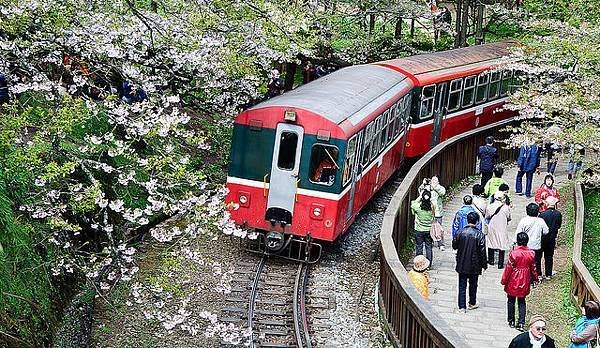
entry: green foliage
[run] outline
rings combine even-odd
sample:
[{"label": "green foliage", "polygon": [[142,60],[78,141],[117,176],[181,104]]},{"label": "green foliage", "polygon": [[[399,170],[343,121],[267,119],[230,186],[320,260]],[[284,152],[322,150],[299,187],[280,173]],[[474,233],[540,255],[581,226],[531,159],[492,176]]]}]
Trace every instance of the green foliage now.
[{"label": "green foliage", "polygon": [[[52,302],[54,298],[53,287],[48,278],[45,266],[47,261],[44,256],[35,251],[36,241],[39,235],[32,227],[15,219],[12,209],[12,202],[8,197],[5,184],[0,177],[0,307],[2,311],[0,315],[0,330],[21,338],[25,341],[37,346],[41,346],[46,337],[51,334],[52,324],[56,319],[56,314],[53,310]],[[22,325],[25,321],[28,325]]]},{"label": "green foliage", "polygon": [[600,284],[600,190],[594,190],[585,193],[584,202],[585,209],[584,230],[584,237],[582,251],[582,260],[598,284]]}]

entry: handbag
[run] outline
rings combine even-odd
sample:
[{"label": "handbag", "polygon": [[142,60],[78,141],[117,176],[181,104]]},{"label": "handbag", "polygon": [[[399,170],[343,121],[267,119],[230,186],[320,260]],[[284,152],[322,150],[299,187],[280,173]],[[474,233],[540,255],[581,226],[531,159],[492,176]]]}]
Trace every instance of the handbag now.
[{"label": "handbag", "polygon": [[444,233],[444,231],[442,226],[434,217],[430,230],[430,234],[431,238],[435,241],[439,241],[443,239]]}]

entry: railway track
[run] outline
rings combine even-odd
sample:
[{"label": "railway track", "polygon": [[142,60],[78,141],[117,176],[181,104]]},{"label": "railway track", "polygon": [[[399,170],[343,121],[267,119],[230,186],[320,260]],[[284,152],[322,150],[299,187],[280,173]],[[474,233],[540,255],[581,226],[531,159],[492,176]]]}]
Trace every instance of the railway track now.
[{"label": "railway track", "polygon": [[[304,263],[296,263],[275,259],[270,259],[263,255],[258,261],[250,262],[239,262],[233,278],[231,295],[226,299],[227,306],[223,308],[220,320],[227,323],[233,323],[245,328],[252,328],[252,336],[247,346],[251,348],[267,347],[278,348],[310,348],[315,347],[311,334],[315,331],[311,328],[312,320],[309,314],[314,314],[315,318],[321,319],[325,316],[318,311],[329,307],[328,301],[324,302],[325,296],[317,296],[313,299],[307,289],[309,285],[309,265]],[[223,346],[232,347],[228,343],[222,342]],[[316,327],[324,326],[317,323]]]}]

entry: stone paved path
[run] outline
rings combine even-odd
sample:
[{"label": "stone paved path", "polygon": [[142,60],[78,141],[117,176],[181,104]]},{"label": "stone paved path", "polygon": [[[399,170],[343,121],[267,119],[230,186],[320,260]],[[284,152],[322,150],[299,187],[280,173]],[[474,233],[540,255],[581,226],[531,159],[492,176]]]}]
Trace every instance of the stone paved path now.
[{"label": "stone paved path", "polygon": [[[430,272],[429,298],[433,308],[462,336],[474,347],[490,348],[497,347],[507,348],[512,338],[520,332],[507,326],[507,313],[506,296],[500,281],[503,270],[499,270],[496,266],[490,266],[479,278],[477,300],[480,308],[463,313],[458,310],[457,299],[458,276],[455,270],[455,254],[451,247],[451,230],[452,220],[456,211],[462,206],[462,197],[467,194],[471,194],[472,183],[469,187],[464,188],[447,202],[444,209],[446,213],[443,219],[443,226],[446,233],[445,237],[446,251],[434,248],[433,267]],[[508,229],[514,233],[519,220],[525,215],[525,206],[534,199],[528,199],[524,196],[517,196],[514,192],[515,179],[517,171],[516,165],[505,168],[504,177],[511,188],[511,198],[513,202],[512,219]],[[566,164],[560,162],[556,172],[556,183],[559,188],[566,180]],[[545,173],[538,175],[534,174],[532,193],[542,184]],[[531,313],[531,308],[528,308],[527,318]],[[542,169],[546,162],[542,161]],[[509,258],[507,253],[505,259]]]}]

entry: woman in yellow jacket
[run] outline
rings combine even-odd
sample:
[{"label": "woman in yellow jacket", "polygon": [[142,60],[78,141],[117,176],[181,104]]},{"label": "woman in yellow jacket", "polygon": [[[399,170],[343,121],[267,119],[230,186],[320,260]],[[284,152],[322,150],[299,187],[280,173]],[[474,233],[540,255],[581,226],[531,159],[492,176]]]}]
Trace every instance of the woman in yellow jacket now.
[{"label": "woman in yellow jacket", "polygon": [[409,277],[417,289],[423,296],[428,301],[428,295],[429,275],[427,269],[430,264],[429,260],[423,255],[418,255],[414,258],[413,265],[413,270],[407,273]]}]

